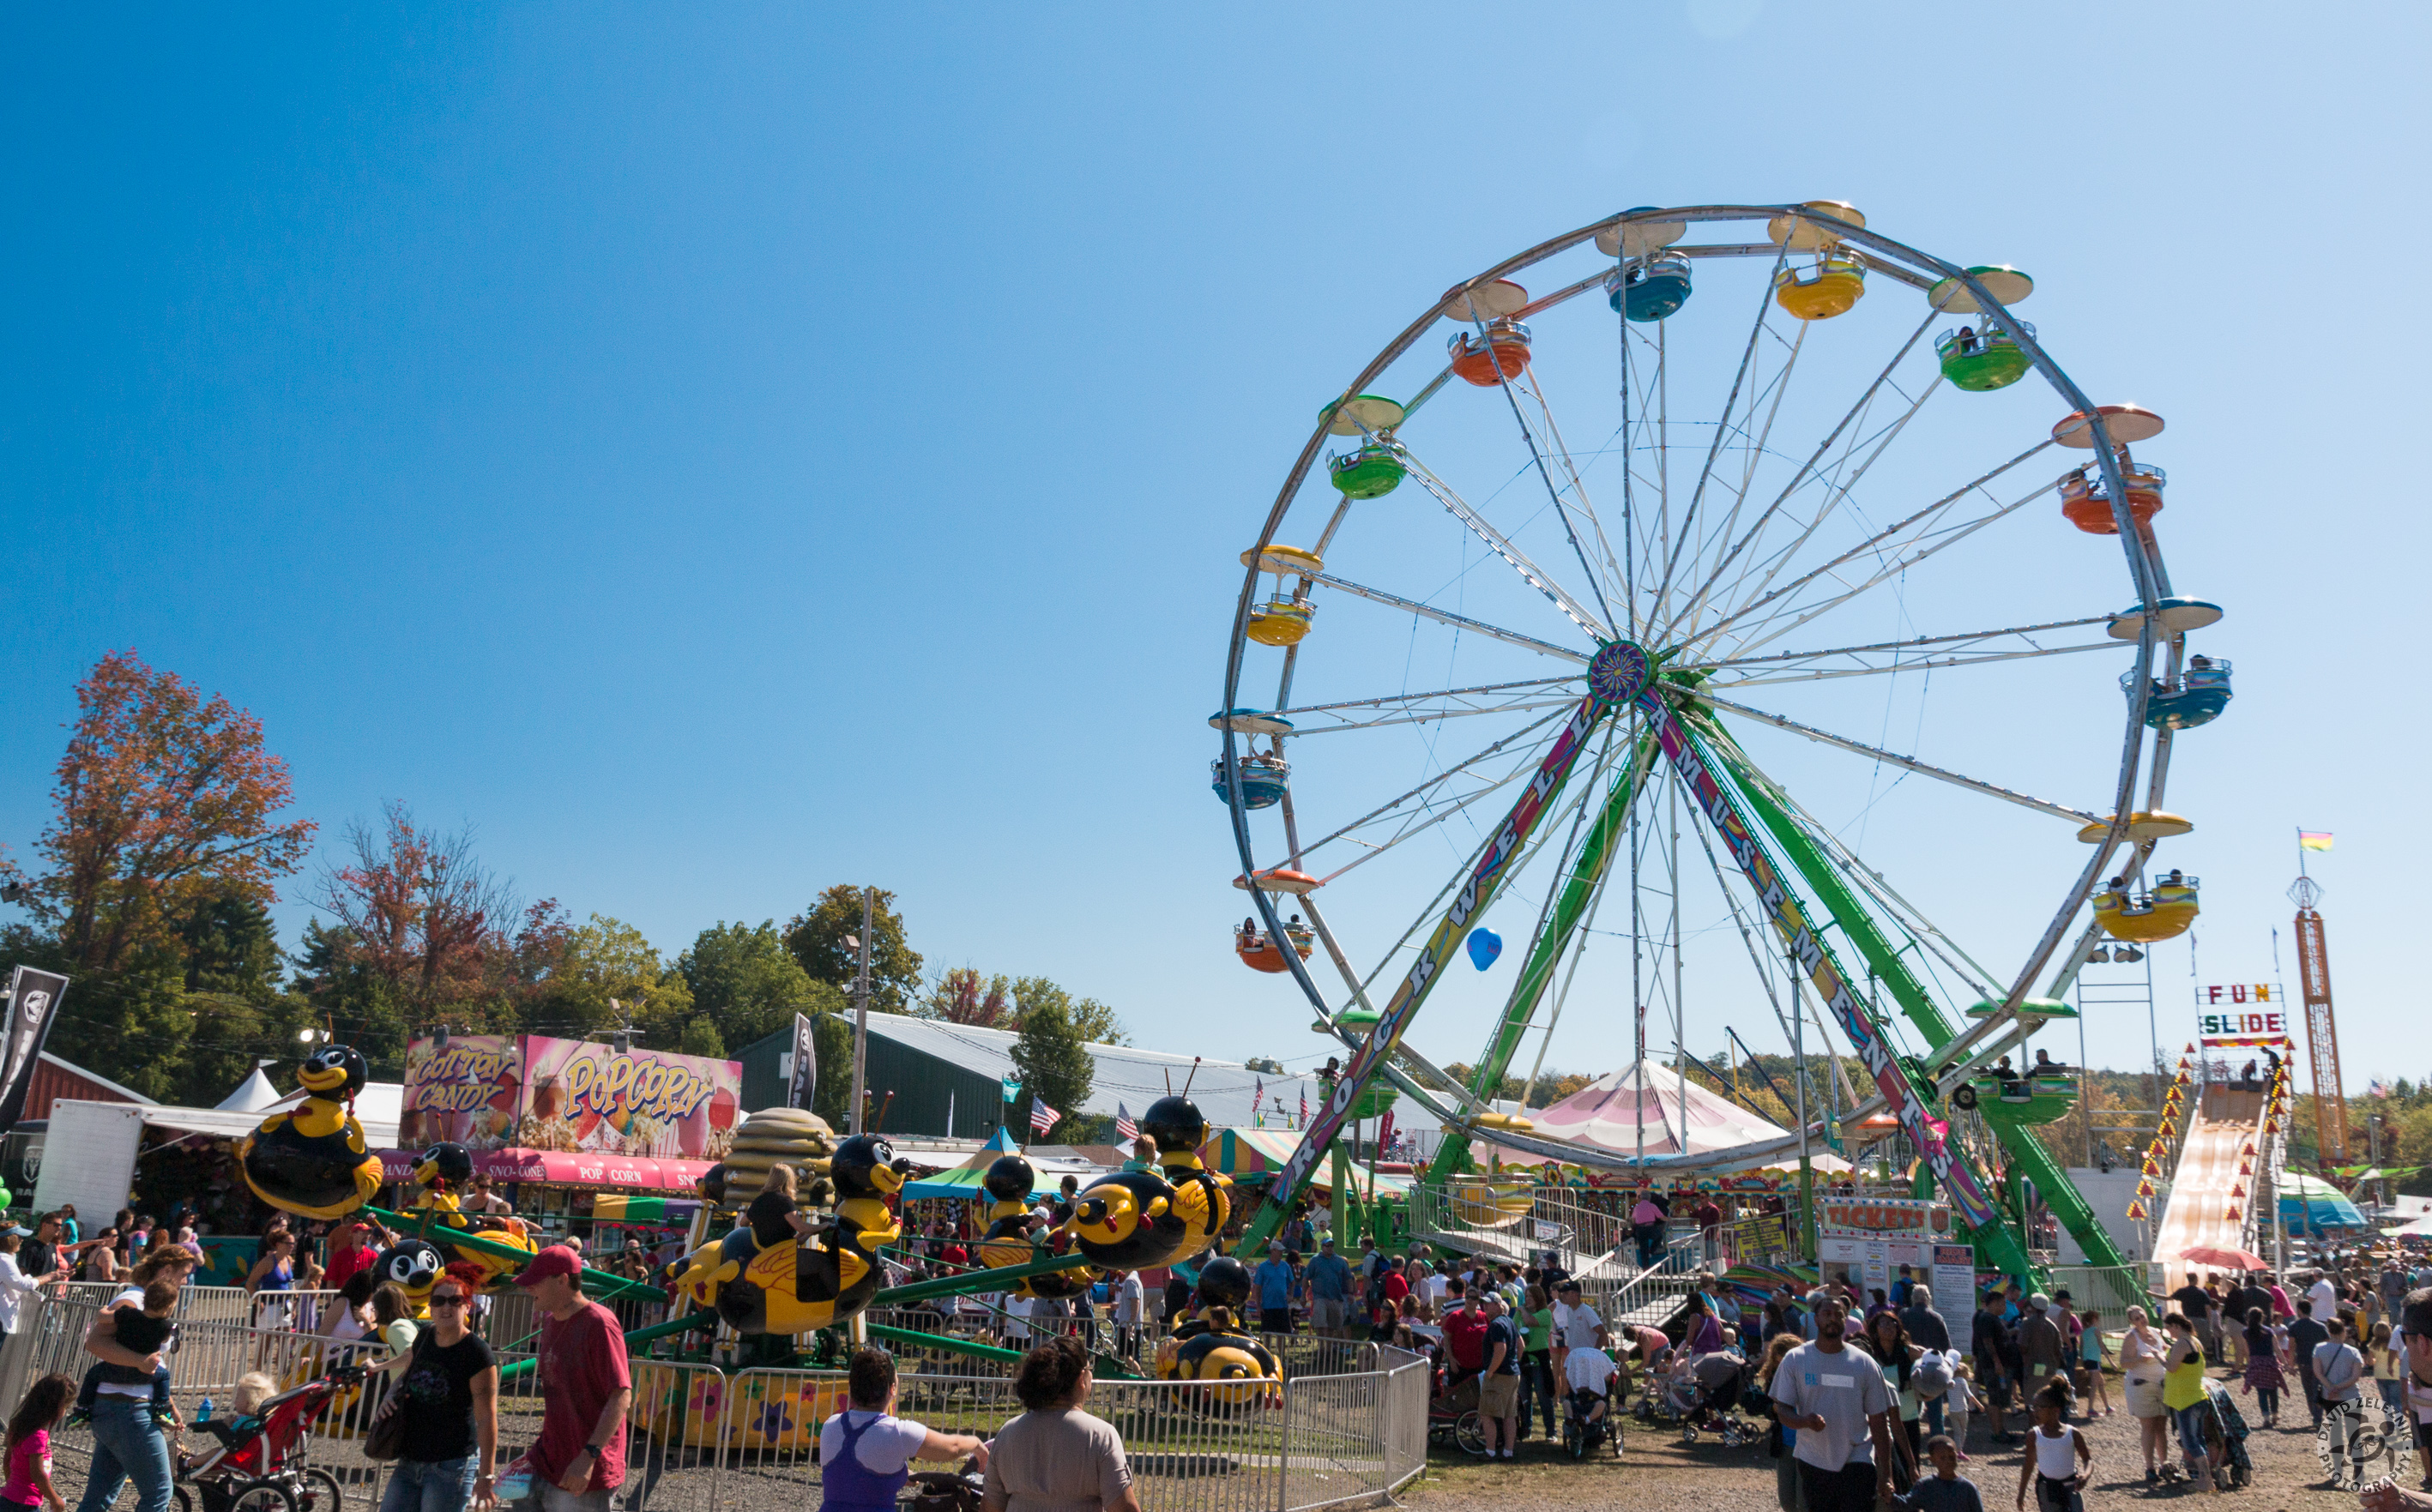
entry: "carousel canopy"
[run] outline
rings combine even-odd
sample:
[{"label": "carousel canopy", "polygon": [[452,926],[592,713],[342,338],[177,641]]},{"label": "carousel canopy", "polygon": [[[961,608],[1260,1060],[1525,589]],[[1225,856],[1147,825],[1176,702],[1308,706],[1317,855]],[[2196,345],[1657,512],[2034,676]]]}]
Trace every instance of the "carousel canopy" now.
[{"label": "carousel canopy", "polygon": [[2367,1221],[2345,1194],[2326,1180],[2288,1170],[2280,1181],[2279,1203],[2282,1219],[2291,1228],[2317,1235],[2332,1229],[2368,1227]]},{"label": "carousel canopy", "polygon": [[[1641,1152],[1641,1125],[1646,1156],[1714,1155],[1741,1147],[1795,1139],[1794,1134],[1664,1067],[1647,1061],[1606,1074],[1565,1099],[1528,1116],[1539,1136],[1594,1146],[1610,1153],[1635,1156]],[[1818,1138],[1811,1154],[1817,1169],[1848,1169],[1847,1163],[1828,1154]],[[1533,1164],[1543,1158],[1525,1151],[1498,1151],[1505,1164]],[[1760,1166],[1796,1165],[1796,1146],[1787,1156],[1767,1154]]]}]

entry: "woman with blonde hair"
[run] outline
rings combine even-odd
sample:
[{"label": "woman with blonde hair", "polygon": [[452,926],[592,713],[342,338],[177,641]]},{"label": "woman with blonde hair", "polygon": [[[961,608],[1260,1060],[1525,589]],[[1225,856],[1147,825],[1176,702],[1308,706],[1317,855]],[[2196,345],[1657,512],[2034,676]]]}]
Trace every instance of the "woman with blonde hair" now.
[{"label": "woman with blonde hair", "polygon": [[2128,1410],[2137,1421],[2145,1463],[2145,1480],[2155,1484],[2170,1460],[2169,1434],[2170,1413],[2165,1403],[2166,1349],[2163,1337],[2152,1327],[2146,1308],[2133,1304],[2125,1310],[2128,1327],[2121,1340],[2120,1359],[2124,1377],[2123,1393]]},{"label": "woman with blonde hair", "polygon": [[812,1234],[811,1226],[799,1211],[795,1172],[789,1164],[779,1162],[772,1164],[762,1189],[743,1214],[761,1249],[795,1242]]}]

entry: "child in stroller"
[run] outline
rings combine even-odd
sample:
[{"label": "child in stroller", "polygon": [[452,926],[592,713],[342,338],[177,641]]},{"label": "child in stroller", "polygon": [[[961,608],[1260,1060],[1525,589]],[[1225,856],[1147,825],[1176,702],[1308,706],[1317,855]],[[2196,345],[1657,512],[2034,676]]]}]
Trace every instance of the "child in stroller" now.
[{"label": "child in stroller", "polygon": [[1641,1399],[1638,1416],[1648,1422],[1680,1425],[1683,1444],[1696,1444],[1701,1428],[1714,1432],[1727,1448],[1753,1442],[1759,1435],[1736,1412],[1747,1382],[1748,1362],[1733,1347],[1701,1355],[1666,1350],[1650,1368],[1649,1389]]},{"label": "child in stroller", "polygon": [[1569,1350],[1564,1364],[1565,1420],[1562,1431],[1564,1446],[1575,1459],[1584,1459],[1610,1437],[1617,1459],[1624,1450],[1622,1428],[1613,1411],[1625,1389],[1620,1369],[1604,1351],[1589,1346]]},{"label": "child in stroller", "polygon": [[362,1366],[341,1366],[327,1375],[274,1394],[275,1383],[259,1371],[241,1378],[231,1416],[202,1420],[194,1425],[215,1441],[195,1453],[180,1450],[174,1459],[174,1485],[178,1512],[196,1512],[195,1494],[200,1489],[200,1512],[340,1512],[341,1489],[329,1471],[303,1466],[311,1427],[340,1390],[362,1382],[366,1372]]}]

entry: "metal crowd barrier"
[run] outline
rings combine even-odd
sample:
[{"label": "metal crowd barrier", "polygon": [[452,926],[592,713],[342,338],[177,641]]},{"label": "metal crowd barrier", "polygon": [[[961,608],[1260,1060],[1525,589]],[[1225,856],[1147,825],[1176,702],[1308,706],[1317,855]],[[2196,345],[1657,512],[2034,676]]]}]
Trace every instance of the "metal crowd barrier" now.
[{"label": "metal crowd barrier", "polygon": [[[1305,1335],[1263,1336],[1286,1369],[1281,1383],[1191,1383],[1098,1379],[1086,1408],[1119,1429],[1144,1512],[1297,1512],[1378,1497],[1415,1477],[1426,1464],[1427,1362],[1391,1347]],[[626,1480],[617,1499],[625,1512],[788,1512],[819,1501],[818,1436],[821,1422],[841,1405],[844,1381],[839,1371],[719,1368],[636,1356]],[[375,1360],[386,1352],[377,1342],[337,1343],[316,1336],[195,1315],[228,1310],[218,1299],[198,1298],[194,1313],[183,1309],[169,1357],[173,1398],[189,1423],[206,1396],[227,1417],[240,1376],[259,1369],[285,1390],[348,1358]],[[901,1352],[900,1414],[942,1431],[989,1436],[1021,1413],[1010,1364],[930,1351]],[[108,1298],[28,1299],[17,1330],[0,1351],[0,1401],[16,1402],[33,1380],[55,1370],[77,1379],[92,1363],[81,1342]],[[341,1394],[308,1440],[305,1462],[334,1476],[344,1505],[301,1507],[298,1512],[367,1512],[378,1505],[390,1468],[363,1456],[363,1432],[393,1379],[378,1375]],[[501,1381],[499,1459],[502,1468],[537,1438],[544,1406],[536,1372],[525,1369]],[[63,1495],[79,1492],[93,1453],[89,1428],[55,1434],[54,1455]],[[531,1358],[492,1338],[502,1367]]]}]

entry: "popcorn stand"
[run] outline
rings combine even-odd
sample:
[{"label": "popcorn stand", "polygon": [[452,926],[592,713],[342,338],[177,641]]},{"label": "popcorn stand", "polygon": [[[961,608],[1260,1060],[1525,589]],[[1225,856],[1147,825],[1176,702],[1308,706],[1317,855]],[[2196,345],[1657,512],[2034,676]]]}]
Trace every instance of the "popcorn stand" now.
[{"label": "popcorn stand", "polygon": [[410,1046],[397,1151],[382,1152],[390,1180],[404,1181],[423,1151],[441,1141],[458,1142],[471,1153],[476,1174],[490,1176],[520,1215],[554,1236],[580,1233],[595,1255],[632,1233],[650,1246],[680,1236],[702,1174],[726,1154],[740,1118],[741,1063],[535,1035],[451,1035],[414,1040]]}]

